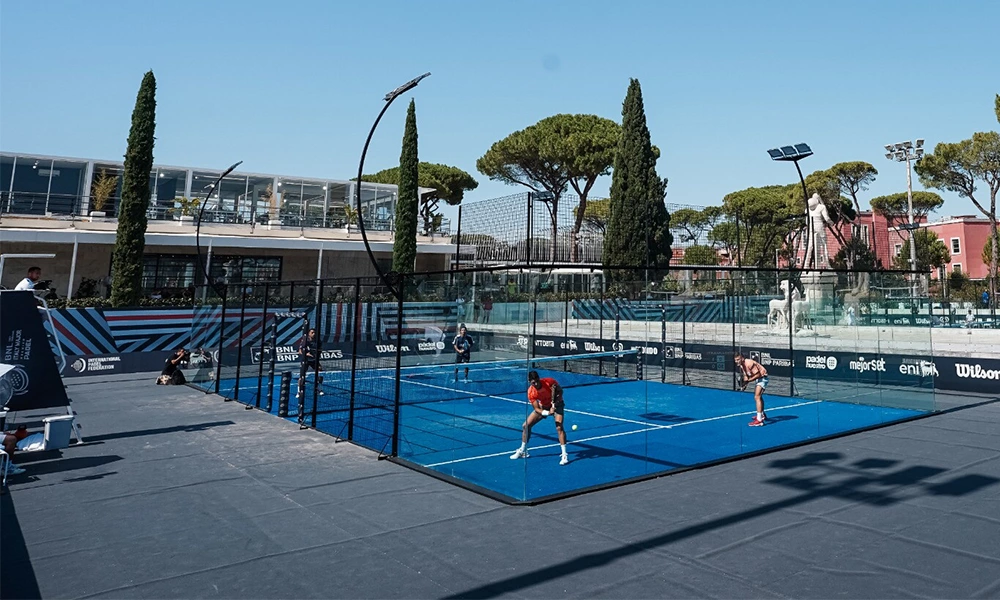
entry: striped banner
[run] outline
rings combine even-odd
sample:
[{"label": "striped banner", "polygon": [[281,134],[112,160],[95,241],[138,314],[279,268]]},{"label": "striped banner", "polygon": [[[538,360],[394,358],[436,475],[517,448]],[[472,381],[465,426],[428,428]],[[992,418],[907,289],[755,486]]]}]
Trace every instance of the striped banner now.
[{"label": "striped banner", "polygon": [[[65,355],[95,355],[116,353],[117,349],[113,335],[109,329],[104,317],[98,309],[92,308],[72,308],[50,310],[56,336]],[[49,334],[53,334],[47,319],[43,319],[44,325]]]}]

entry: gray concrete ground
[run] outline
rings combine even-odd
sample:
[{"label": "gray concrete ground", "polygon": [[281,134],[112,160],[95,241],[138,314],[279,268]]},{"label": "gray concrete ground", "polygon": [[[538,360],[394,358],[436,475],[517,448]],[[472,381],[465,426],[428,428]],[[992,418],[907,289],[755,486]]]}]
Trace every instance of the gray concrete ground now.
[{"label": "gray concrete ground", "polygon": [[19,457],[27,473],[12,477],[0,511],[2,598],[694,598],[997,598],[1000,586],[1000,401],[821,443],[531,507],[510,507],[382,460],[370,452],[188,388],[155,386],[150,377],[73,379],[68,386],[88,443],[56,452]]}]

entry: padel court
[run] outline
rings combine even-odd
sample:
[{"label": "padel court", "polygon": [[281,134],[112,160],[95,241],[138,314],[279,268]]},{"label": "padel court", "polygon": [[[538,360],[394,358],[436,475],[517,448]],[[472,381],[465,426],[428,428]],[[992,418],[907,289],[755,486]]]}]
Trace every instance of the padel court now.
[{"label": "padel court", "polygon": [[[430,473],[510,502],[532,502],[605,486],[912,418],[934,410],[930,390],[893,389],[850,382],[799,381],[795,397],[765,394],[767,424],[760,428],[747,426],[755,412],[752,389],[743,392],[666,384],[637,368],[635,358],[617,353],[471,363],[469,378],[453,364],[411,366],[400,369],[398,416],[395,409],[396,370],[391,368],[355,371],[325,371],[319,389],[309,374],[301,402],[295,398],[299,375],[292,374],[286,417],[310,425],[315,405],[315,428],[386,454],[394,447],[397,459]],[[560,448],[552,416],[534,426],[526,459],[509,458],[521,442],[521,426],[530,408],[526,398],[528,368],[557,380],[565,390],[565,424],[570,464],[559,465]],[[279,387],[254,377],[240,380],[240,401],[278,414]],[[221,379],[219,393],[232,398],[236,380]]]}]

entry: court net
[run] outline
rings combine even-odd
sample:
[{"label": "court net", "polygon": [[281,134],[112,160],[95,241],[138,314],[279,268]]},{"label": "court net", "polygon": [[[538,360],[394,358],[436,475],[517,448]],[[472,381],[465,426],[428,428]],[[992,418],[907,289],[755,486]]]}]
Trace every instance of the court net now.
[{"label": "court net", "polygon": [[464,399],[474,396],[508,396],[514,394],[523,396],[528,387],[527,376],[529,371],[537,371],[541,378],[552,377],[564,388],[608,384],[629,380],[636,380],[642,376],[637,351],[607,352],[453,364],[445,364],[404,367],[400,373],[400,402],[406,404]]}]

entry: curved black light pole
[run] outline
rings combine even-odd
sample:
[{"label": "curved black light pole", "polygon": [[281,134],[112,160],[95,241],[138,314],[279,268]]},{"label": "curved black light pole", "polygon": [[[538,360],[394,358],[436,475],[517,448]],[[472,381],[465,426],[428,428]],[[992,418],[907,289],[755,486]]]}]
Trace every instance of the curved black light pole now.
[{"label": "curved black light pole", "polygon": [[206,284],[210,284],[221,299],[223,294],[214,284],[211,280],[206,262],[202,257],[200,242],[200,228],[202,221],[204,211],[207,205],[207,201],[211,196],[212,192],[217,189],[223,179],[238,167],[244,161],[239,161],[231,166],[221,174],[215,182],[209,186],[209,192],[201,206],[196,227],[196,248],[200,269],[206,277]]},{"label": "curved black light pole", "polygon": [[367,152],[372,138],[382,117],[396,98],[418,85],[420,81],[431,74],[426,73],[402,85],[384,96],[385,104],[375,121],[366,140],[360,159],[356,184],[356,206],[359,229],[370,261],[380,278],[395,298],[400,299],[400,291],[395,288],[385,273],[383,273],[376,260],[370,246],[366,233],[362,208],[362,197],[361,192],[364,164]]}]

